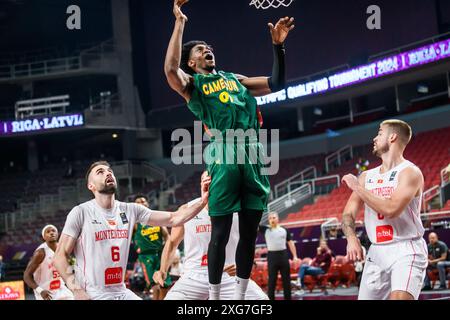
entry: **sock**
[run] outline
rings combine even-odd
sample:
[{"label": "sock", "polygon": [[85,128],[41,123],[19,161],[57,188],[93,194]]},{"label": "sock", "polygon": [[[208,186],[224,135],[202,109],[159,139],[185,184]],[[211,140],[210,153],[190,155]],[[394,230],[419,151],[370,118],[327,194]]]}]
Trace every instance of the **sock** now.
[{"label": "sock", "polygon": [[245,300],[245,296],[247,289],[249,281],[249,279],[243,279],[236,276],[235,278],[236,282],[235,289],[234,293],[233,300]]},{"label": "sock", "polygon": [[220,283],[218,284],[209,284],[209,300],[219,300],[220,298],[220,289],[221,285]]}]

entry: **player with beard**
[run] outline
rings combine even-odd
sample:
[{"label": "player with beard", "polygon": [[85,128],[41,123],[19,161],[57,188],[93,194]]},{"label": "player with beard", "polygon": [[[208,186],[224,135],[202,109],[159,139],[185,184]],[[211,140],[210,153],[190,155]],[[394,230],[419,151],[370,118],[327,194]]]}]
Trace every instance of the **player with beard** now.
[{"label": "player with beard", "polygon": [[[94,199],[83,203],[73,208],[68,215],[55,256],[54,264],[70,290],[74,293],[75,299],[116,300],[140,300],[139,297],[125,287],[124,280],[133,228],[136,223],[146,224],[154,226],[177,226],[184,223],[199,213],[207,203],[210,178],[206,176],[202,181],[203,195],[201,201],[192,206],[180,208],[175,212],[154,211],[135,203],[126,203],[115,200],[115,194],[117,186],[116,179],[110,165],[105,161],[100,161],[92,164],[86,173],[87,187],[94,195]],[[76,261],[74,273],[69,265],[68,259],[73,251]]]},{"label": "player with beard", "polygon": [[58,243],[58,231],[56,227],[52,225],[46,225],[42,230],[42,237],[44,241],[35,251],[26,268],[23,279],[28,286],[33,289],[37,301],[38,300],[73,300],[73,294],[65,285],[59,274],[56,270],[53,264],[53,259]]},{"label": "player with beard", "polygon": [[361,205],[365,206],[364,218],[366,231],[372,244],[367,254],[360,287],[358,299],[365,300],[389,299],[394,300],[407,300],[418,299],[424,279],[428,261],[427,247],[423,238],[424,230],[420,217],[421,200],[424,184],[424,180],[421,170],[411,162],[403,158],[404,151],[412,136],[412,129],[406,122],[396,119],[383,121],[380,125],[378,134],[373,140],[373,153],[382,159],[382,164],[376,168],[363,172],[358,178],[350,174],[345,175],[342,179],[353,192],[350,197],[344,209],[342,221],[342,229],[347,238],[347,256],[352,261],[364,260],[361,245],[355,233],[355,219]]}]

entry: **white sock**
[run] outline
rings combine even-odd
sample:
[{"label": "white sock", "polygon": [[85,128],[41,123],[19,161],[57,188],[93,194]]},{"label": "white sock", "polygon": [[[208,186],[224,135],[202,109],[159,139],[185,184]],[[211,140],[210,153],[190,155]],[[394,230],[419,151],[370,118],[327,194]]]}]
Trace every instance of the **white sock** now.
[{"label": "white sock", "polygon": [[221,285],[220,283],[218,284],[209,284],[209,300],[219,300],[220,298],[220,289]]},{"label": "white sock", "polygon": [[245,300],[245,296],[247,289],[249,281],[249,279],[243,279],[236,276],[235,279],[236,283],[235,285],[235,289],[234,293],[233,300]]}]

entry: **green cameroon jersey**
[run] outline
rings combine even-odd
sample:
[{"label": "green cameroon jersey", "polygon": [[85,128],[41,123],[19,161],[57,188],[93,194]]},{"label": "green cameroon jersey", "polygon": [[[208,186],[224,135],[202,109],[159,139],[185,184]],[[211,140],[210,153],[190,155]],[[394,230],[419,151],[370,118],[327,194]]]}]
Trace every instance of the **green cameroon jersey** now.
[{"label": "green cameroon jersey", "polygon": [[235,74],[221,71],[214,74],[194,74],[194,87],[188,106],[197,118],[209,129],[215,129],[225,134],[225,130],[230,129],[254,129],[258,134],[261,119],[256,100],[250,93],[248,89],[240,83]]},{"label": "green cameroon jersey", "polygon": [[136,246],[141,250],[140,254],[155,253],[162,250],[163,246],[162,232],[161,227],[157,226],[150,226],[146,225],[138,224],[137,229],[134,235],[134,241]]}]

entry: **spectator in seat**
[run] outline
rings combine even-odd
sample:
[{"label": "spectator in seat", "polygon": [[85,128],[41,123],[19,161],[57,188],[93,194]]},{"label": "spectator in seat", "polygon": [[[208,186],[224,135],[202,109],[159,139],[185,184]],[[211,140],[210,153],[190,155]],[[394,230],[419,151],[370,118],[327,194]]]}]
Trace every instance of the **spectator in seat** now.
[{"label": "spectator in seat", "polygon": [[311,261],[311,265],[301,265],[298,276],[298,284],[302,289],[304,285],[304,275],[319,275],[327,273],[332,261],[333,253],[330,248],[329,248],[325,239],[321,239],[319,245],[317,249],[317,253],[314,259]]},{"label": "spectator in seat", "polygon": [[0,255],[0,282],[5,280],[5,273],[6,265],[3,261],[3,257],[4,256]]},{"label": "spectator in seat", "polygon": [[359,157],[356,166],[357,171],[358,169],[358,176],[363,172],[367,170],[369,165],[369,161],[366,159],[361,158],[363,157]]},{"label": "spectator in seat", "polygon": [[[450,257],[448,253],[448,247],[443,241],[439,241],[436,233],[432,232],[429,234],[428,255],[429,253],[428,260],[429,258],[428,269],[429,271],[438,270],[440,283],[439,289],[446,289],[446,268],[450,266]],[[427,272],[424,283],[425,283],[423,290],[432,290],[431,285],[429,277]]]}]

